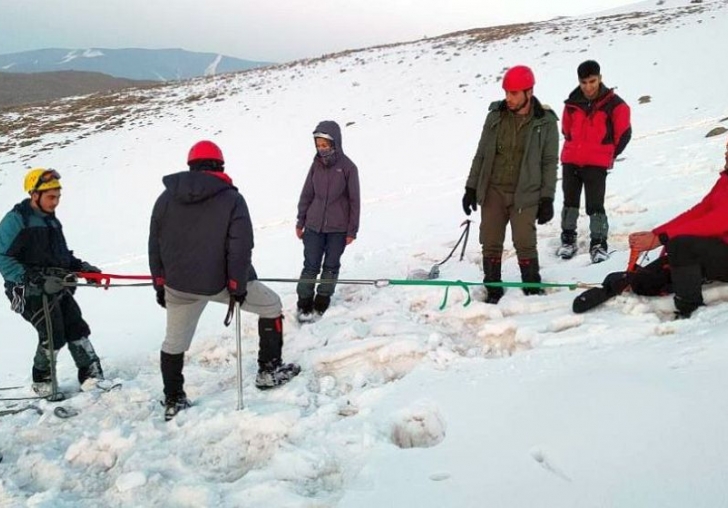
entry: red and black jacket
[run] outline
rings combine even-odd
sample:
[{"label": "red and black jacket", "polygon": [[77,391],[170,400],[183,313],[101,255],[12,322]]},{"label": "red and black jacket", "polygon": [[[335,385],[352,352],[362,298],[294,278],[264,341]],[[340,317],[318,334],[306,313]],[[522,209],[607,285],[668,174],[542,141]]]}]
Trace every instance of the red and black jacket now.
[{"label": "red and black jacket", "polygon": [[652,232],[659,237],[662,244],[666,244],[670,238],[681,236],[714,237],[719,238],[728,245],[728,172],[723,171],[715,185],[702,201],[690,209],[664,224],[656,228]]},{"label": "red and black jacket", "polygon": [[630,108],[614,91],[602,84],[597,99],[591,101],[586,98],[579,87],[574,90],[566,101],[562,117],[562,132],[565,138],[561,154],[561,163],[583,167],[597,167],[607,169],[611,168],[616,157],[625,149],[631,138]]}]

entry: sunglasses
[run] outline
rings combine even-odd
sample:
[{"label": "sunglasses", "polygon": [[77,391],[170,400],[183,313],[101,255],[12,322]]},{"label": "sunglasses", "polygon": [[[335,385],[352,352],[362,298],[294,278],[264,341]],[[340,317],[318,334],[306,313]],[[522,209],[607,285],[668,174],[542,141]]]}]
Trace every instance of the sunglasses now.
[{"label": "sunglasses", "polygon": [[38,179],[33,189],[33,192],[37,192],[41,185],[50,182],[54,180],[61,180],[61,175],[56,170],[52,169],[48,169],[41,174]]}]

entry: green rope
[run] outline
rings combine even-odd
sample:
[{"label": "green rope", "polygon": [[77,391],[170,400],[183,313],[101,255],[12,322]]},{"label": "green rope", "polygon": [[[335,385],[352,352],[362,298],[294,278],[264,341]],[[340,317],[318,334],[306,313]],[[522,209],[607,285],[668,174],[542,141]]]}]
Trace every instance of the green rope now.
[{"label": "green rope", "polygon": [[387,285],[414,286],[445,286],[445,294],[439,308],[441,311],[446,307],[449,294],[450,287],[457,286],[462,288],[466,293],[466,300],[462,306],[467,307],[472,301],[468,286],[512,287],[510,288],[559,288],[564,287],[573,290],[579,287],[583,287],[583,283],[574,283],[568,284],[564,283],[524,282],[505,282],[501,281],[495,282],[476,282],[457,280],[420,280],[398,279],[389,279]]}]

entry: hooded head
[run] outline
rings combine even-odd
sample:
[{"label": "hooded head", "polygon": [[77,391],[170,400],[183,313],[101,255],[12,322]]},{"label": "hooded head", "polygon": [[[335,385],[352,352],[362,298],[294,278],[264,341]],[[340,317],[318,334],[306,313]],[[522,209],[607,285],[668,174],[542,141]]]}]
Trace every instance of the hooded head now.
[{"label": "hooded head", "polygon": [[316,144],[317,151],[317,155],[324,165],[328,166],[336,162],[336,153],[344,153],[343,150],[341,132],[339,125],[334,121],[327,120],[319,123],[313,133],[314,140]]}]

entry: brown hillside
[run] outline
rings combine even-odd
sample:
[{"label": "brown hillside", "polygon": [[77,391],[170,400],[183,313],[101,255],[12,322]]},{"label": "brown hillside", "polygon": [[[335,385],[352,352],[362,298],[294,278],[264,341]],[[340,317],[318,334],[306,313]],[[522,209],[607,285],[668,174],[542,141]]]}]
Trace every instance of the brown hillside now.
[{"label": "brown hillside", "polygon": [[123,89],[124,88],[150,85],[157,83],[149,81],[140,81],[113,77],[100,73],[76,71],[59,71],[57,72],[29,73],[14,73],[0,72],[0,108],[10,106],[52,100],[72,96]]}]

